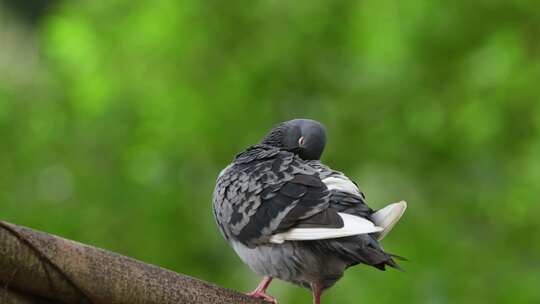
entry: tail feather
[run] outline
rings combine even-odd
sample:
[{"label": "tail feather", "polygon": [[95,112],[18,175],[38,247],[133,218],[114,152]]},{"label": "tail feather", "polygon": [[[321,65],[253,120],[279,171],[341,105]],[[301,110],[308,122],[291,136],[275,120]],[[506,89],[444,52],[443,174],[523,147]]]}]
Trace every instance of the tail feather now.
[{"label": "tail feather", "polygon": [[339,255],[343,260],[347,261],[349,267],[359,264],[364,264],[369,265],[381,270],[385,270],[385,266],[389,266],[402,271],[404,270],[398,265],[394,259],[399,260],[406,260],[406,259],[396,255],[385,252],[377,241],[373,235],[358,235],[356,236],[346,237],[337,239],[321,240],[317,242],[327,249],[334,255]]},{"label": "tail feather", "polygon": [[397,255],[389,253],[390,256],[395,259],[402,261],[409,261],[409,259],[402,256]]},{"label": "tail feather", "polygon": [[372,257],[374,253],[377,258],[376,259],[369,261],[369,259],[367,264],[373,266],[378,269],[385,271],[387,266],[391,267],[404,272],[405,271],[395,260],[407,261],[407,259],[403,257],[389,253],[385,252],[380,246],[376,248],[372,248],[375,252],[367,255]]},{"label": "tail feather", "polygon": [[395,260],[404,261],[408,261],[408,259],[404,257],[397,255],[385,252],[389,257],[389,258],[386,262],[385,260],[385,265],[387,265],[400,271],[405,272],[404,268],[403,268],[398,264],[397,264]]},{"label": "tail feather", "polygon": [[407,204],[404,200],[396,203],[391,204],[379,210],[371,215],[371,219],[375,224],[375,225],[384,228],[381,232],[374,234],[378,240],[382,240],[391,230],[399,220],[407,208]]},{"label": "tail feather", "polygon": [[385,236],[399,220],[403,214],[407,206],[405,200],[392,204],[372,214],[370,219],[377,227],[381,227],[382,231],[366,234],[321,240],[316,242],[323,250],[327,250],[333,255],[337,255],[345,261],[349,267],[354,265],[361,264],[369,265],[381,270],[386,270],[386,265],[404,272],[404,268],[397,264],[396,260],[406,261],[406,258],[393,254],[385,252],[378,241],[385,237]]},{"label": "tail feather", "polygon": [[373,265],[377,268],[384,271],[385,269],[386,271],[385,266],[389,266],[400,271],[405,272],[405,270],[398,264],[394,261],[392,257],[389,257],[389,259],[385,261],[385,262],[378,265]]}]

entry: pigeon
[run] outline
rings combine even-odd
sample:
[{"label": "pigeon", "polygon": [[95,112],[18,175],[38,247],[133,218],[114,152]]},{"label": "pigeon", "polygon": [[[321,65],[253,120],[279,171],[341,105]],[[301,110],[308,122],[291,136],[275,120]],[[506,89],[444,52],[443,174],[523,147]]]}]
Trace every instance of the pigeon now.
[{"label": "pigeon", "polygon": [[399,256],[385,252],[379,243],[401,218],[407,206],[405,201],[398,202],[376,211],[367,206],[364,193],[359,190],[358,185],[340,171],[334,170],[322,163],[320,159],[326,144],[326,130],[321,123],[308,119],[295,119],[277,124],[260,142],[237,154],[232,163],[220,172],[213,195],[213,213],[221,233],[243,262],[254,272],[263,278],[258,287],[247,295],[277,304],[276,299],[265,292],[274,277],[311,290],[314,304],[319,304],[322,293],[333,285],[342,277],[345,270],[354,265],[365,264],[384,271],[386,266],[401,269],[395,260],[404,259]]}]

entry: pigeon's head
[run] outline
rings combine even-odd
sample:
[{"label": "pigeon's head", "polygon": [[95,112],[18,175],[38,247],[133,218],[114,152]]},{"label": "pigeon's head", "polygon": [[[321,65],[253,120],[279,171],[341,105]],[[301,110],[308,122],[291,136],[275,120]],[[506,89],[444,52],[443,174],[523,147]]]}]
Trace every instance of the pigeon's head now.
[{"label": "pigeon's head", "polygon": [[261,143],[273,146],[290,151],[298,155],[305,160],[319,160],[326,144],[326,136],[325,127],[320,123],[316,121],[308,119],[294,119],[292,120],[281,123],[272,129],[263,139]]}]

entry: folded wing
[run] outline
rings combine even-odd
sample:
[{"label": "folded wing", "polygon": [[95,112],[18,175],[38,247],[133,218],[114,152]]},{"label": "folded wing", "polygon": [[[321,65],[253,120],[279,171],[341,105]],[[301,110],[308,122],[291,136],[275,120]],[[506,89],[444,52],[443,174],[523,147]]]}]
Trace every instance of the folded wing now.
[{"label": "folded wing", "polygon": [[344,213],[336,213],[341,219],[344,225],[340,228],[293,228],[287,231],[273,235],[270,239],[270,242],[275,243],[282,243],[285,241],[319,240],[345,237],[354,235],[374,233],[383,231],[383,228],[375,226],[373,222],[360,217]]}]

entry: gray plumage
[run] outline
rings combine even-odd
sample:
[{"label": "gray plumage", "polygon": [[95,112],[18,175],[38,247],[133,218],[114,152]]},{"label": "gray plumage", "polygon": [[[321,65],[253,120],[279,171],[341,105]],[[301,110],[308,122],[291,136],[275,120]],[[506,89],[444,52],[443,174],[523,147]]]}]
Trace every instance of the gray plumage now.
[{"label": "gray plumage", "polygon": [[295,228],[340,228],[344,224],[338,212],[351,214],[372,221],[373,210],[367,206],[364,195],[353,182],[342,173],[331,169],[319,161],[326,142],[324,127],[320,123],[310,120],[298,119],[283,123],[272,129],[259,144],[254,145],[237,155],[233,162],[219,174],[213,198],[213,211],[221,232],[245,264],[261,276],[275,277],[307,288],[323,290],[328,288],[341,278],[345,269],[356,264],[365,264],[384,270],[386,265],[398,268],[391,255],[383,251],[376,238],[376,234],[363,234],[337,238],[303,241],[286,241],[281,244],[270,243],[271,236]]}]

